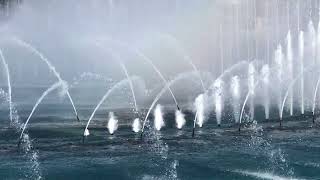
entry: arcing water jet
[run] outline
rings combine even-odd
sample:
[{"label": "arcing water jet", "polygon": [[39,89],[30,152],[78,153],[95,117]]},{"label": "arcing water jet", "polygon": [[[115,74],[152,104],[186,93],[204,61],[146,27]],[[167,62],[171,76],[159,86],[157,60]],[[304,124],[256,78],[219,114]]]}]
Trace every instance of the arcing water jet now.
[{"label": "arcing water jet", "polygon": [[65,86],[66,84],[65,82],[61,81],[58,82],[54,84],[45,91],[37,101],[32,110],[29,116],[28,117],[28,118],[23,127],[22,131],[20,135],[20,141],[23,136],[23,135],[28,123],[36,109],[37,109],[38,106],[47,95],[51,92],[62,86]]},{"label": "arcing water jet", "polygon": [[169,88],[170,89],[168,89],[175,103],[178,110],[180,110],[180,108],[177,101],[175,96],[170,87],[171,86],[167,86],[168,82],[159,69],[153,64],[152,60],[145,55],[140,49],[136,48],[132,48],[126,43],[112,39],[111,37],[108,37],[107,40],[117,44],[121,46],[126,48],[127,50],[131,51],[139,57],[150,65],[151,65],[154,70],[158,75],[161,79],[165,85],[165,86]]},{"label": "arcing water jet", "polygon": [[[56,70],[55,68],[47,58],[35,48],[30,44],[16,37],[15,36],[12,40],[23,47],[27,48],[29,50],[35,54],[40,57],[40,59],[46,63],[49,68],[51,72],[53,72],[56,77],[58,80],[59,81],[63,82],[63,81],[60,75]],[[78,121],[80,121],[78,114],[78,113],[75,106],[70,94],[68,90],[67,91],[67,95],[73,108],[75,114]]]},{"label": "arcing water jet", "polygon": [[[123,79],[125,80],[122,80],[116,84],[110,89],[108,90],[99,102],[92,113],[90,117],[84,130],[84,132],[83,136],[85,137],[89,135],[90,134],[88,128],[91,121],[95,115],[96,112],[105,101],[110,95],[113,91],[121,87],[127,83],[128,83],[128,79]],[[136,79],[138,77],[132,77],[134,78],[130,78],[132,79]]]},{"label": "arcing water jet", "polygon": [[12,116],[13,112],[12,111],[12,90],[11,86],[10,73],[8,65],[5,58],[3,54],[3,52],[0,48],[0,54],[1,60],[4,66],[6,72],[7,78],[8,93],[9,107],[9,111],[10,115],[9,113],[10,122],[12,122],[13,117]]}]

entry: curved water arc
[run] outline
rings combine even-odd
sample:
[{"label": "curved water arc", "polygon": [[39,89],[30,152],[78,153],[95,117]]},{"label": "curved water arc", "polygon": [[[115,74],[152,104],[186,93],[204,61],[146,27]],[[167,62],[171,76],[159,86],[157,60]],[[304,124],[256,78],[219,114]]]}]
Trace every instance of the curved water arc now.
[{"label": "curved water arc", "polygon": [[13,111],[12,98],[12,90],[10,77],[10,73],[8,65],[4,56],[3,53],[2,49],[0,49],[0,54],[1,60],[5,68],[7,77],[8,92],[9,108],[9,112],[10,114],[9,115],[11,123],[13,118],[12,115],[13,117],[12,109]]},{"label": "curved water arc", "polygon": [[31,112],[28,117],[26,122],[24,124],[22,131],[20,135],[20,139],[21,139],[26,128],[31,118],[38,106],[47,95],[51,92],[55,90],[64,84],[60,81],[56,83],[55,83],[44,92],[37,101]]},{"label": "curved water arc", "polygon": [[189,62],[189,63],[194,70],[197,74],[201,83],[201,85],[204,93],[206,90],[204,83],[201,76],[200,72],[193,62],[191,57],[187,55],[186,51],[184,49],[181,44],[178,40],[177,38],[170,34],[166,33],[158,33],[160,37],[162,37],[168,40],[173,43],[176,49],[177,50],[179,51],[185,61]]},{"label": "curved water arc", "polygon": [[[153,108],[163,94],[164,93],[165,93],[168,88],[169,87],[165,87],[159,92],[161,93],[158,93],[151,105],[146,115],[143,123],[142,129],[141,133],[142,132],[143,134],[145,126],[152,109],[153,109]],[[167,85],[167,86],[171,86],[172,85],[179,80],[183,79],[187,77],[191,74],[193,74],[196,72],[190,72],[188,73],[184,73],[179,75],[174,79],[170,81]]]},{"label": "curved water arc", "polygon": [[[24,47],[34,53],[38,56],[39,56],[41,60],[42,60],[46,63],[50,70],[51,71],[52,71],[58,80],[62,82],[64,81],[61,77],[59,73],[57,72],[55,68],[47,58],[40,52],[34,47],[30,44],[25,41],[22,40],[17,37],[12,37],[14,38],[9,39],[21,46]],[[75,106],[72,98],[69,92],[68,87],[66,93],[68,97],[73,108],[73,109],[78,121],[80,121],[79,119],[77,110]]]},{"label": "curved water arc", "polygon": [[[95,108],[90,117],[86,125],[85,131],[88,130],[89,125],[94,116],[96,112],[105,101],[110,95],[114,90],[120,87],[129,81],[127,80],[129,79],[124,79],[114,85],[113,87],[106,92]],[[132,77],[134,78],[130,78],[133,79],[137,79],[137,77]]]},{"label": "curved water arc", "polygon": [[[151,59],[147,57],[144,53],[142,53],[140,49],[136,48],[131,48],[129,44],[116,40],[113,39],[109,37],[106,38],[106,39],[111,42],[119,45],[120,46],[124,47],[129,51],[131,51],[139,57],[150,65],[158,75],[160,77],[164,84],[168,84],[168,82],[164,76],[161,72],[153,63]],[[178,109],[180,109],[179,106],[179,105],[173,92],[169,86],[168,89]]]}]

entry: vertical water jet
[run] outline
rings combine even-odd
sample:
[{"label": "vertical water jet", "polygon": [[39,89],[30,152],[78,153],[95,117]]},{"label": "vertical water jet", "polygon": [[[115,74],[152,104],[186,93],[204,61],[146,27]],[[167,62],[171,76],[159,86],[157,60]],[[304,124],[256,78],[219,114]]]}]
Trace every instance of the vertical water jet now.
[{"label": "vertical water jet", "polygon": [[240,93],[241,95],[240,88],[240,80],[239,76],[233,76],[231,80],[231,84],[230,88],[232,96],[233,102],[232,101],[233,112],[235,120],[235,121],[237,124],[239,119],[240,113]]},{"label": "vertical water jet", "polygon": [[113,112],[109,112],[109,120],[107,126],[108,130],[111,135],[115,134],[114,133],[118,128],[118,120],[114,114]]},{"label": "vertical water jet", "polygon": [[163,117],[162,106],[159,104],[158,104],[155,109],[154,112],[154,126],[157,131],[160,131],[162,127],[166,126],[165,125]]}]

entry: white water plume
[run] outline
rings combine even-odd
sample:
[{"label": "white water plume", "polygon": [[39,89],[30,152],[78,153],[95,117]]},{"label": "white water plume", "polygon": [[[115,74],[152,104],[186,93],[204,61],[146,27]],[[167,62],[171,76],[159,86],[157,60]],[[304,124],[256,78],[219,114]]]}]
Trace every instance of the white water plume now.
[{"label": "white water plume", "polygon": [[[299,36],[299,52],[300,68],[300,69],[301,74],[304,70],[304,32],[302,31],[300,31]],[[301,114],[304,114],[305,110],[305,108],[304,101],[305,103],[304,96],[304,75],[302,74],[300,86],[300,90],[301,98],[300,102],[301,110]]]},{"label": "white water plume", "polygon": [[176,126],[178,129],[182,129],[182,128],[185,124],[186,123],[185,116],[181,110],[176,110],[175,115]]},{"label": "white water plume", "polygon": [[221,120],[223,107],[223,100],[222,96],[223,90],[223,81],[219,79],[217,79],[214,84],[214,95],[215,105],[215,109],[217,124],[219,125],[221,124]]},{"label": "white water plume", "polygon": [[264,104],[263,102],[265,113],[265,119],[269,119],[270,117],[270,96],[269,92],[270,76],[270,70],[269,65],[264,65],[262,68],[261,73],[262,71],[262,78],[264,86],[264,91],[263,100]]},{"label": "white water plume", "polygon": [[282,100],[282,90],[283,74],[283,55],[282,46],[280,45],[279,44],[275,52],[275,58],[276,68],[277,76],[279,84],[278,89],[278,105],[279,115],[280,115]]},{"label": "white water plume", "polygon": [[236,124],[237,123],[239,119],[240,113],[240,92],[240,80],[239,76],[234,76],[233,78],[232,76],[230,89],[231,91],[232,97],[233,103],[232,101],[233,111]]},{"label": "white water plume", "polygon": [[141,119],[138,118],[134,119],[132,126],[132,131],[136,133],[138,133],[141,129],[141,125],[140,120]]},{"label": "white water plume", "polygon": [[196,115],[195,122],[200,128],[202,127],[204,122],[205,122],[205,96],[204,94],[200,94],[195,100]]},{"label": "white water plume", "polygon": [[[293,58],[292,41],[291,32],[289,31],[287,35],[287,56],[288,76],[288,80],[291,81],[293,80]],[[290,90],[289,99],[290,113],[291,117],[293,114],[293,89],[291,86]]]},{"label": "white water plume", "polygon": [[109,120],[107,126],[108,130],[111,135],[115,134],[114,133],[118,128],[118,122],[117,118],[114,114],[113,112],[109,112]]},{"label": "white water plume", "polygon": [[8,65],[5,58],[3,54],[3,52],[0,48],[0,54],[1,60],[4,66],[6,72],[7,80],[8,92],[9,108],[9,114],[10,122],[12,122],[12,105],[13,107],[12,102],[12,90],[11,86],[10,73]]},{"label": "white water plume", "polygon": [[256,72],[255,67],[253,63],[250,63],[248,69],[248,84],[249,92],[251,93],[250,106],[250,115],[252,121],[254,119],[255,109],[254,99],[255,93],[255,78]]},{"label": "white water plume", "polygon": [[88,129],[85,129],[84,134],[85,137],[90,135],[90,133]]},{"label": "white water plume", "polygon": [[[185,73],[182,73],[177,76],[167,84],[166,85],[157,95],[151,105],[147,113],[143,122],[142,131],[143,132],[149,116],[152,110],[158,101],[161,97],[169,88],[171,86],[177,82],[178,81],[183,79],[190,78],[190,76],[193,77],[191,76],[198,75],[194,72],[189,72]],[[177,107],[179,110],[178,106]]]},{"label": "white water plume", "polygon": [[162,127],[166,126],[165,125],[163,117],[162,106],[159,104],[158,104],[155,109],[154,112],[154,126],[156,130],[160,131]]}]

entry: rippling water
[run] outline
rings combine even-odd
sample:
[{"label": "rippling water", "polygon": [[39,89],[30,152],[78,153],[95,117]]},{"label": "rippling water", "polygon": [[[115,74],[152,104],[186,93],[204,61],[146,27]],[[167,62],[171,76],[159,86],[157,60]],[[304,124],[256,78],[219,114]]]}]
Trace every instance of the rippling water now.
[{"label": "rippling water", "polygon": [[[109,135],[105,126],[106,121],[101,114],[98,121],[89,128],[91,135],[82,143],[83,128],[86,121],[82,120],[81,124],[77,123],[75,119],[62,115],[67,114],[62,107],[45,111],[55,112],[56,116],[48,116],[45,112],[39,113],[32,119],[28,132],[31,139],[36,158],[29,158],[17,147],[18,135],[6,122],[1,125],[0,136],[0,179],[37,179],[36,173],[40,174],[43,179],[183,179],[290,179],[320,179],[320,140],[319,125],[312,125],[312,118],[296,118],[290,121],[286,120],[283,129],[279,129],[277,121],[255,123],[248,125],[239,133],[236,126],[224,124],[221,128],[216,126],[213,117],[209,119],[202,129],[197,129],[195,138],[191,138],[193,114],[186,115],[187,124],[181,131],[173,128],[174,116],[169,114],[165,118],[167,126],[159,132],[155,132],[149,127],[141,140],[139,134],[134,134],[129,126],[120,126],[118,131],[113,136]],[[3,112],[0,114],[4,122],[8,115]],[[37,162],[40,168],[41,173],[34,171]],[[118,112],[119,117],[126,112]],[[130,121],[129,115],[124,115]]]}]

